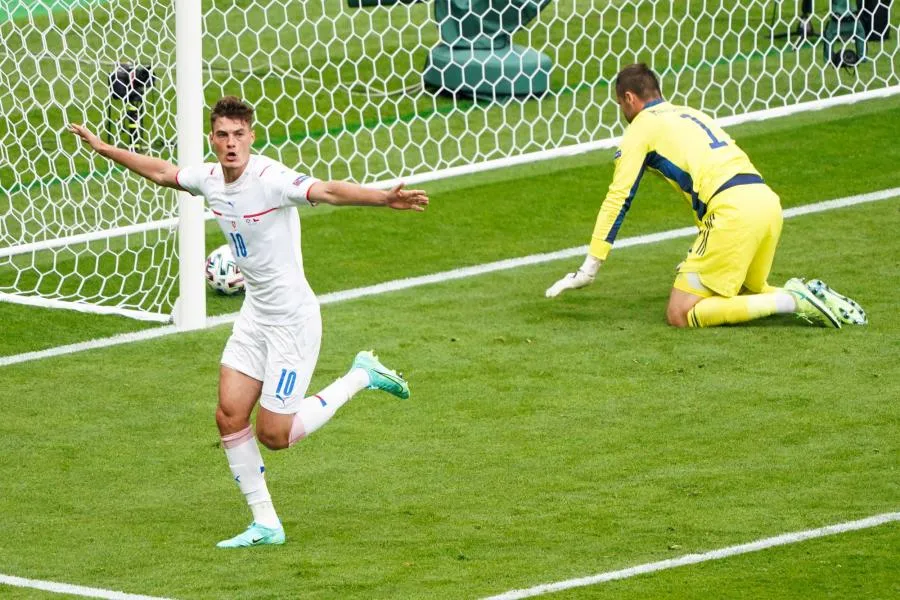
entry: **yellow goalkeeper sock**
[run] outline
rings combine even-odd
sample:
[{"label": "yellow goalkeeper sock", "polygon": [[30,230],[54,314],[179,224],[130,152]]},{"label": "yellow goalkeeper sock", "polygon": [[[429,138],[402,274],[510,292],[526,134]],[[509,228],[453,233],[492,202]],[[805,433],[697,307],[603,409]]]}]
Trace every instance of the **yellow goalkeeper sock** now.
[{"label": "yellow goalkeeper sock", "polygon": [[699,301],[688,314],[688,323],[690,327],[712,327],[727,324],[733,324],[745,322],[778,313],[783,311],[779,310],[778,293],[767,293],[732,297],[728,298],[715,296]]}]

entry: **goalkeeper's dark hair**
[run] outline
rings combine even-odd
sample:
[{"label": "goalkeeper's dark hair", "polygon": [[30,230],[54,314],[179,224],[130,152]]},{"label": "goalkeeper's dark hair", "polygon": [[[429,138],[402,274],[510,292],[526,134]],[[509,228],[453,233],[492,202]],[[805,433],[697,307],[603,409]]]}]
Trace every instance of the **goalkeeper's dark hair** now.
[{"label": "goalkeeper's dark hair", "polygon": [[661,91],[657,75],[644,63],[637,63],[625,67],[619,71],[615,81],[615,88],[617,97],[622,98],[628,90],[643,100],[647,100],[661,96]]},{"label": "goalkeeper's dark hair", "polygon": [[253,107],[239,98],[234,96],[226,96],[219,99],[211,111],[210,116],[210,125],[211,129],[214,127],[216,119],[223,117],[246,122],[248,127],[252,127],[254,111]]}]

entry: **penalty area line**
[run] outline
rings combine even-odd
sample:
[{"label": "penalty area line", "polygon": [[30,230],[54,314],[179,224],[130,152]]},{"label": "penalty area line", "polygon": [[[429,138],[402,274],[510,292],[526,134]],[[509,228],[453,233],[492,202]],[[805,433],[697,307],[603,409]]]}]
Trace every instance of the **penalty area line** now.
[{"label": "penalty area line", "polygon": [[110,600],[172,600],[167,598],[133,594],[118,591],[40,580],[30,579],[0,574],[0,585],[6,585],[16,587],[35,589],[49,592]]},{"label": "penalty area line", "polygon": [[[588,246],[579,246],[553,252],[537,254],[444,271],[427,275],[394,280],[373,285],[325,294],[318,298],[322,305],[329,304],[432,284],[439,283],[581,256],[587,253]],[[177,327],[170,325],[155,328],[15,355],[0,357],[0,367],[90,350],[157,338],[181,332]],[[900,195],[900,186],[869,193],[829,200],[786,209],[783,214],[785,219],[893,198]],[[655,233],[624,238],[615,242],[614,249],[645,245],[697,235],[697,228],[692,226]],[[207,318],[207,327],[235,322],[237,317],[236,313]],[[543,295],[543,290],[537,290],[538,294]]]},{"label": "penalty area line", "polygon": [[888,523],[900,521],[900,512],[892,512],[814,529],[783,534],[740,545],[731,546],[699,554],[690,554],[679,557],[584,577],[543,584],[528,588],[512,590],[485,598],[482,600],[519,600],[575,588],[589,586],[688,565],[696,564],[764,550],[817,538],[876,527]]}]

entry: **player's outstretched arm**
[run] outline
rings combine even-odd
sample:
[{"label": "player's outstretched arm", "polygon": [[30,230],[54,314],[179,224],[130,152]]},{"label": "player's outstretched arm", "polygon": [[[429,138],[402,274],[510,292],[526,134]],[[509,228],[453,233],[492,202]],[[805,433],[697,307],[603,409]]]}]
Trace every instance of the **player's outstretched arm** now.
[{"label": "player's outstretched arm", "polygon": [[583,264],[576,272],[567,274],[547,289],[545,293],[546,297],[551,298],[556,297],[564,291],[571,289],[577,289],[585,287],[593,282],[597,273],[603,261],[589,254],[588,253]]},{"label": "player's outstretched arm", "polygon": [[368,188],[350,182],[338,181],[328,181],[326,182],[317,182],[309,189],[309,200],[314,203],[325,203],[340,206],[386,206],[399,210],[405,210],[424,211],[430,200],[423,190],[405,190],[402,183],[387,191]]},{"label": "player's outstretched arm", "polygon": [[181,190],[176,178],[178,167],[162,159],[140,154],[116,147],[106,143],[81,124],[69,124],[69,131],[77,136],[99,154],[162,186]]}]

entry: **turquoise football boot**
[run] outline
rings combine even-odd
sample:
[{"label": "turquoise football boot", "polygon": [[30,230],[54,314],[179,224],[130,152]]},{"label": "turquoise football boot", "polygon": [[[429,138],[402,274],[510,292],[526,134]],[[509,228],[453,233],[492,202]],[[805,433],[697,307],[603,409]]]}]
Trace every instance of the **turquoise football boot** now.
[{"label": "turquoise football boot", "polygon": [[245,531],[232,538],[219,542],[216,547],[223,548],[235,548],[266,545],[280,545],[285,543],[285,535],[283,527],[280,525],[276,528],[268,528],[253,522]]},{"label": "turquoise football boot", "polygon": [[407,381],[395,371],[384,366],[371,351],[361,351],[356,355],[351,368],[360,368],[366,371],[369,376],[370,384],[367,389],[384,391],[401,399],[408,399],[410,394]]}]

